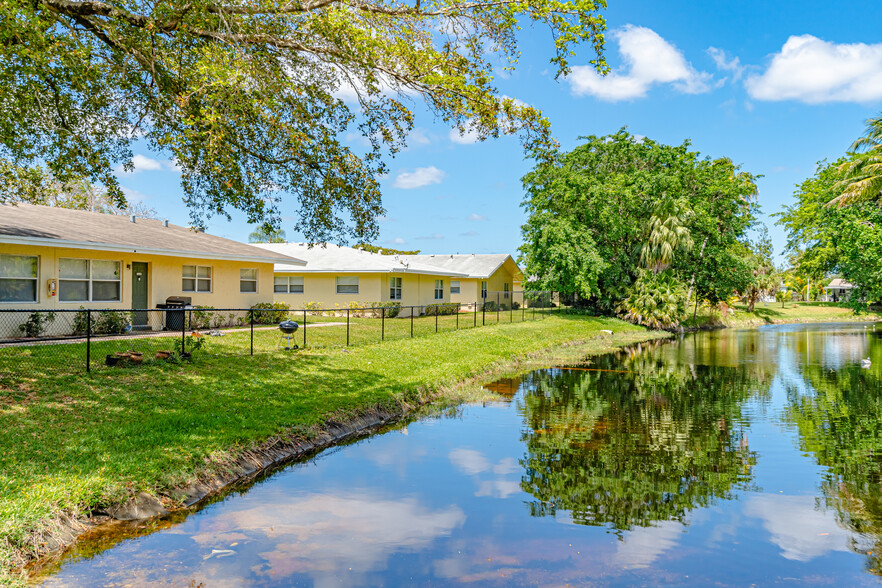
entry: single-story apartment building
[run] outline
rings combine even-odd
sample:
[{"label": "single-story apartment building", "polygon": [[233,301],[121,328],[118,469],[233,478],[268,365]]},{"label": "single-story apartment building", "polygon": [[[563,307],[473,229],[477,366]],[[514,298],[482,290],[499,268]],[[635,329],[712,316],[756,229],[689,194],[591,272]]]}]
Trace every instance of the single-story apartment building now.
[{"label": "single-story apartment building", "polygon": [[[187,296],[194,305],[242,309],[273,300],[273,264],[282,262],[292,267],[305,265],[305,261],[163,221],[20,203],[0,204],[0,309],[54,310],[87,308],[96,309],[150,309],[172,296]],[[146,313],[134,313],[135,326],[146,319]]]},{"label": "single-story apartment building", "polygon": [[[259,248],[306,261],[305,267],[282,262],[275,264],[275,301],[289,304],[293,308],[315,307],[330,310],[346,308],[353,302],[362,305],[373,303],[399,302],[403,307],[455,302],[451,295],[452,284],[469,276],[465,274],[411,261],[401,256],[387,255],[331,244],[280,243],[276,244],[256,244]],[[400,316],[410,316],[404,311]]]},{"label": "single-story apartment building", "polygon": [[824,287],[826,301],[832,301],[837,302],[844,301],[848,301],[855,286],[841,278],[834,278],[828,285]]},{"label": "single-story apartment building", "polygon": [[466,277],[451,280],[451,302],[457,302],[467,306],[485,300],[498,300],[508,305],[516,286],[523,284],[523,273],[510,254],[437,254],[435,255],[416,255],[400,256],[404,260],[463,275]]}]

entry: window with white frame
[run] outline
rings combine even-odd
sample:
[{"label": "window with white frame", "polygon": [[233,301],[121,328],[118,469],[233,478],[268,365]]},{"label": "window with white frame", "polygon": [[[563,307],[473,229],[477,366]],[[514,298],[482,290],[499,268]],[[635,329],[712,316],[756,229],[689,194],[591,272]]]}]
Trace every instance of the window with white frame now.
[{"label": "window with white frame", "polygon": [[358,294],[359,292],[358,276],[341,276],[336,278],[336,294]]},{"label": "window with white frame", "polygon": [[240,293],[257,293],[257,269],[247,268],[242,268],[240,271]]},{"label": "window with white frame", "polygon": [[443,300],[444,296],[443,280],[439,279],[435,279],[434,296],[434,300]]},{"label": "window with white frame", "polygon": [[212,292],[212,268],[209,266],[184,265],[182,269],[182,292]]},{"label": "window with white frame", "polygon": [[461,290],[460,281],[456,281],[452,280],[450,283],[450,294],[460,294]]},{"label": "window with white frame", "polygon": [[390,277],[390,300],[401,300],[402,296],[402,277]]},{"label": "window with white frame", "polygon": [[304,293],[304,280],[303,276],[276,276],[274,279],[274,293],[285,293],[300,294]]},{"label": "window with white frame", "polygon": [[1,254],[0,259],[0,302],[11,302],[15,303],[28,302],[38,302],[38,256],[11,255]]},{"label": "window with white frame", "polygon": [[59,272],[58,293],[60,302],[121,302],[121,262],[109,260],[97,260],[66,258],[60,258],[59,263]]},{"label": "window with white frame", "polygon": [[487,282],[482,280],[481,285],[481,297],[482,299],[486,299],[488,294]]}]

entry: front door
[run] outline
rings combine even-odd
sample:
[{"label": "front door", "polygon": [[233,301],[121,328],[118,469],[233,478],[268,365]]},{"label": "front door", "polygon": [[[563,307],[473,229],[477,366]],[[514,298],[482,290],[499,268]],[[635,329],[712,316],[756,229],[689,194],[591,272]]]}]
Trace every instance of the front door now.
[{"label": "front door", "polygon": [[145,310],[148,306],[148,264],[141,262],[132,262],[132,308],[140,310],[133,313],[133,328],[149,328],[149,318],[148,314]]}]

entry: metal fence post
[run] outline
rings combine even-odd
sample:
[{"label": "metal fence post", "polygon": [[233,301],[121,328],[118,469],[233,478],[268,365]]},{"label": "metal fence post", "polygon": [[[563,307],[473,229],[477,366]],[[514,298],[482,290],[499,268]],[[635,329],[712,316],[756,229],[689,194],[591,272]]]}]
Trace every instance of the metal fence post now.
[{"label": "metal fence post", "polygon": [[476,327],[477,323],[477,316],[478,304],[477,300],[476,300],[474,308],[474,318],[473,327]]},{"label": "metal fence post", "polygon": [[482,326],[486,326],[486,298],[487,297],[483,298],[482,309]]},{"label": "metal fence post", "polygon": [[500,303],[499,292],[497,292],[497,299],[496,310],[497,318],[496,316],[497,322],[498,325],[500,321]]},{"label": "metal fence post", "polygon": [[307,344],[307,337],[306,332],[307,324],[306,326],[307,320],[307,311],[304,307],[303,314],[303,347],[305,348]]},{"label": "metal fence post", "polygon": [[414,313],[414,307],[411,307],[410,320],[410,334],[412,339],[414,337],[413,333],[414,333],[413,329]]},{"label": "metal fence post", "polygon": [[510,314],[510,323],[514,322],[513,321],[513,301],[514,303],[513,296],[510,300],[509,306]]},{"label": "metal fence post", "polygon": [[439,307],[436,307],[435,318],[435,331],[436,335],[438,332],[438,321],[439,311],[438,313]]},{"label": "metal fence post", "polygon": [[[186,314],[181,313],[183,314],[182,319],[181,345],[181,353],[183,354],[185,351],[185,347],[186,325]],[[192,316],[191,319],[192,322]]]},{"label": "metal fence post", "polygon": [[456,319],[456,323],[455,330],[458,330],[459,319],[459,315],[461,311],[461,303],[458,303],[457,306]]},{"label": "metal fence post", "polygon": [[346,326],[347,326],[346,335],[346,346],[349,347],[350,343],[350,310],[348,307],[346,317],[347,321]]},{"label": "metal fence post", "polygon": [[385,330],[384,326],[385,322],[385,307],[381,307],[381,341],[384,341],[385,337]]},{"label": "metal fence post", "polygon": [[250,353],[253,357],[254,353],[254,310],[250,308],[249,312],[250,318]]},{"label": "metal fence post", "polygon": [[526,299],[524,298],[523,297],[521,306],[522,312],[522,322],[525,322],[525,312],[526,306],[525,308]]},{"label": "metal fence post", "polygon": [[91,310],[86,310],[87,314],[86,337],[87,341],[86,354],[86,372],[89,373],[90,371],[91,349]]}]

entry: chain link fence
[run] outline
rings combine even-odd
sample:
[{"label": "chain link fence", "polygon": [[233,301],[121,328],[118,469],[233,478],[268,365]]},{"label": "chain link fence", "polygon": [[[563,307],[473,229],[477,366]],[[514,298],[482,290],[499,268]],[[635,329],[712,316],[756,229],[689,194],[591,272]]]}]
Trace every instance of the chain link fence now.
[{"label": "chain link fence", "polygon": [[[443,303],[406,307],[394,302],[365,306],[354,304],[344,308],[319,308],[289,309],[282,306],[244,309],[219,309],[204,307],[189,307],[154,309],[66,309],[62,310],[0,309],[0,382],[105,369],[113,369],[157,362],[187,361],[195,355],[235,356],[282,352],[305,348],[346,347],[395,339],[418,337],[490,325],[538,320],[564,310],[557,295],[549,292],[488,292],[486,298],[470,303]],[[284,333],[278,325],[287,320],[297,322],[296,331]]]}]

